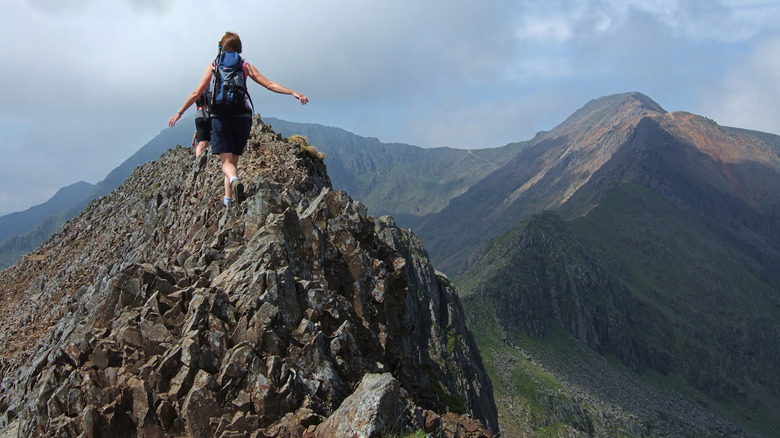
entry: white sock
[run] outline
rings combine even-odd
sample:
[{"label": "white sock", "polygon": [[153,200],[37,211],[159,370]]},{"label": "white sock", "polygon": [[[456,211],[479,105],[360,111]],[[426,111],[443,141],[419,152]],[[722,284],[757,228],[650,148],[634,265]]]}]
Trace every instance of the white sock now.
[{"label": "white sock", "polygon": [[229,183],[231,183],[235,180],[238,180],[238,177],[236,176],[232,177],[231,177],[229,181]]},{"label": "white sock", "polygon": [[232,203],[233,199],[232,197],[224,197],[223,201],[225,206],[229,206]]}]

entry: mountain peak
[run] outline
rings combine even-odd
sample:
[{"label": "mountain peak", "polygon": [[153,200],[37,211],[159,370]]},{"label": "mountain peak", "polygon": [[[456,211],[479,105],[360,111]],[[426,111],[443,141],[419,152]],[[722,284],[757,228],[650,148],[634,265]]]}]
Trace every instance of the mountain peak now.
[{"label": "mountain peak", "polygon": [[600,98],[607,100],[613,99],[618,101],[622,99],[626,102],[638,102],[645,109],[661,113],[666,113],[666,111],[656,102],[648,96],[640,92],[634,92],[620,93],[618,94],[607,96]]},{"label": "mountain peak", "polygon": [[601,97],[592,100],[585,104],[582,110],[590,112],[606,107],[614,107],[618,108],[622,107],[631,106],[658,113],[666,113],[666,111],[656,102],[646,95],[639,92],[625,92]]},{"label": "mountain peak", "polygon": [[[779,192],[775,183],[765,184],[780,175],[780,162],[776,139],[719,126],[706,118],[685,113],[668,113],[649,97],[637,92],[607,96],[590,101],[557,127],[534,138],[512,159],[472,186],[462,195],[452,200],[447,208],[429,217],[416,230],[425,240],[434,261],[443,272],[456,274],[467,257],[469,248],[512,228],[517,222],[539,211],[554,210],[569,218],[586,213],[603,198],[604,192],[614,185],[632,178],[652,179],[654,185],[667,186],[667,181],[655,181],[671,168],[680,179],[694,178],[697,182],[729,194],[756,211],[775,210]],[[663,171],[653,168],[658,163],[663,163]],[[474,223],[479,223],[479,232],[474,232]]]},{"label": "mountain peak", "polygon": [[573,114],[565,121],[551,132],[566,132],[580,129],[584,126],[598,126],[633,120],[649,115],[666,114],[666,110],[646,95],[638,92],[629,92],[606,96],[591,100]]}]

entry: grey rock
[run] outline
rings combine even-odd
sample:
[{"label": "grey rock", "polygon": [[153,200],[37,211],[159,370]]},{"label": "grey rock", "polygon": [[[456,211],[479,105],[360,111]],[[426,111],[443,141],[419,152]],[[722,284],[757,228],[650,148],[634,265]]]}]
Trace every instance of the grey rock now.
[{"label": "grey rock", "polygon": [[407,422],[404,418],[405,404],[402,397],[400,383],[389,373],[383,374],[365,374],[358,387],[331,416],[317,427],[315,437],[321,437],[352,436],[356,437],[377,438],[402,431]]},{"label": "grey rock", "polygon": [[[480,419],[489,429],[498,430],[491,386],[463,320],[457,295],[447,280],[434,272],[415,236],[396,227],[391,220],[369,217],[364,205],[331,188],[325,166],[257,121],[241,165],[248,199],[228,210],[220,204],[221,174],[215,160],[194,172],[188,150],[176,149],[141,167],[113,193],[94,202],[40,248],[50,254],[45,265],[29,259],[0,273],[0,284],[14,284],[12,307],[0,307],[0,317],[25,322],[33,329],[29,341],[0,330],[3,348],[0,427],[18,420],[21,436],[246,436],[279,437],[308,435],[349,399],[357,387],[371,387],[376,372],[390,379],[376,400],[384,415],[371,420],[376,430],[386,429],[393,416],[422,428],[421,405],[439,415],[454,409]],[[458,338],[454,351],[448,351],[448,335]],[[351,398],[368,400],[372,390]],[[462,400],[456,407],[446,400]],[[466,417],[455,416],[459,425]]]}]

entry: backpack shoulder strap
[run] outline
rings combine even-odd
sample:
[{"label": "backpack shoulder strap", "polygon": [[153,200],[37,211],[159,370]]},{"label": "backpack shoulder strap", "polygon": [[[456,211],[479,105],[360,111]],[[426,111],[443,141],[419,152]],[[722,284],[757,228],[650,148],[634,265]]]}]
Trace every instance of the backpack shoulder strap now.
[{"label": "backpack shoulder strap", "polygon": [[253,113],[255,112],[254,109],[253,103],[250,95],[247,88],[245,91],[245,94],[246,96],[249,101]]},{"label": "backpack shoulder strap", "polygon": [[244,80],[245,84],[244,88],[244,92],[246,96],[249,101],[253,113],[255,112],[254,110],[254,106],[250,95],[248,91],[248,78],[244,65],[247,62],[244,60],[239,55],[239,60],[241,64],[241,69],[244,76]]}]

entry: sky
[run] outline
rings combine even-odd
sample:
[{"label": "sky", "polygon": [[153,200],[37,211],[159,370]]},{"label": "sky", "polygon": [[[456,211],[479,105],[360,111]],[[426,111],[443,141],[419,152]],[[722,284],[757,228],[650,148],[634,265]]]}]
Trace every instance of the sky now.
[{"label": "sky", "polygon": [[244,58],[270,79],[310,97],[306,107],[290,96],[275,94],[254,83],[249,87],[257,113],[291,121],[335,126],[363,136],[426,147],[487,148],[530,139],[538,131],[552,129],[589,101],[609,94],[641,91],[669,111],[688,111],[711,118],[720,124],[780,134],[780,0],[288,0],[0,0],[0,57],[6,61],[0,81],[0,216],[45,202],[60,188],[78,181],[96,183],[165,128],[216,54],[218,41],[227,29],[240,34]]}]

